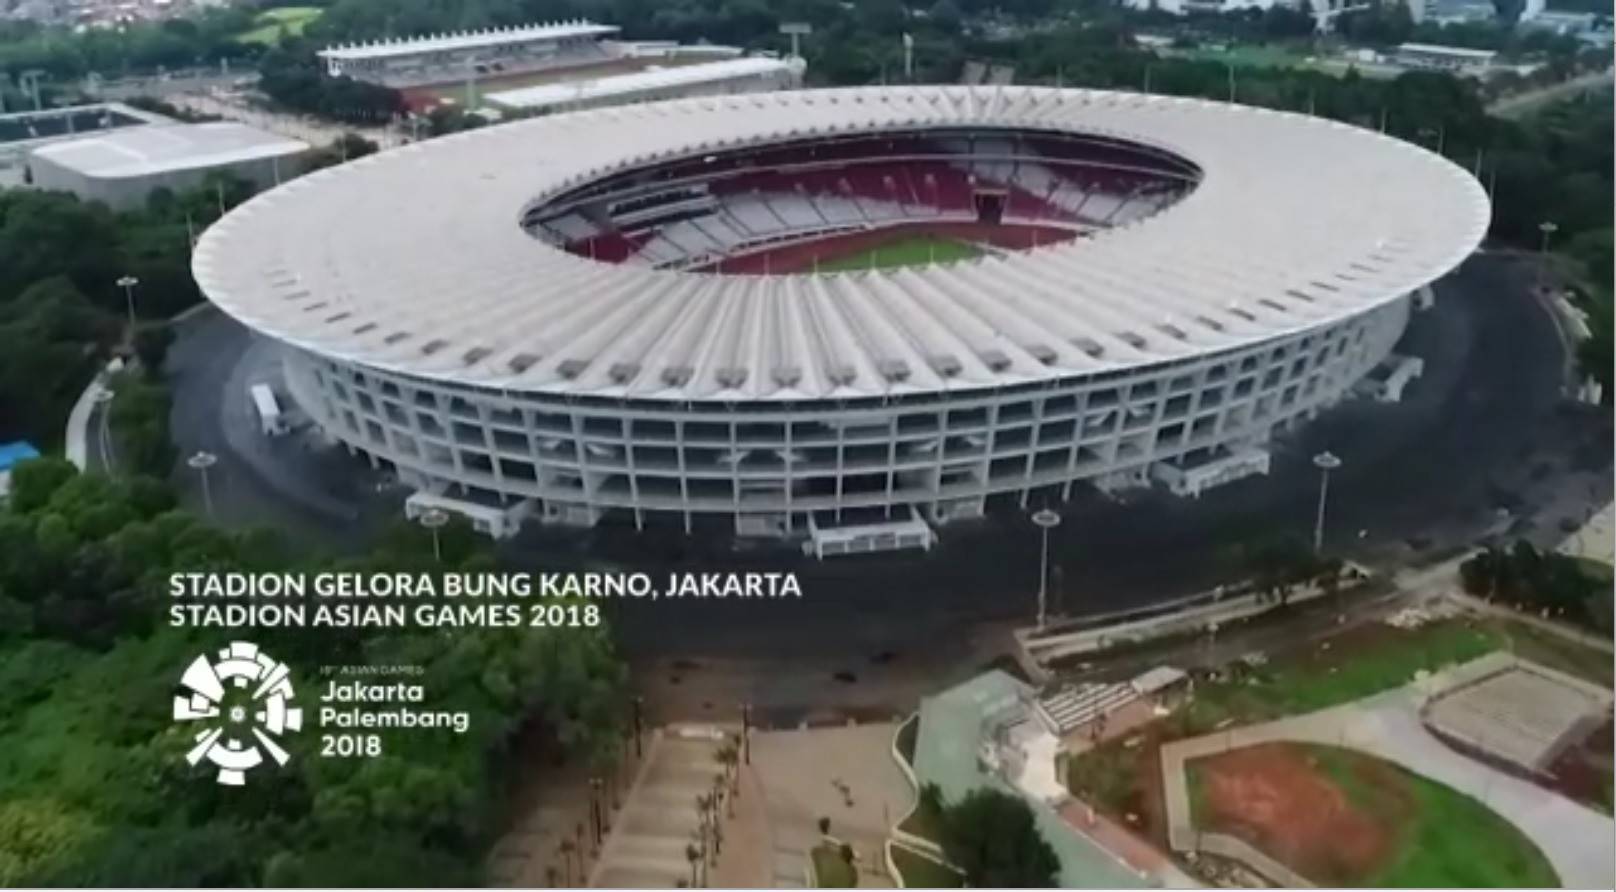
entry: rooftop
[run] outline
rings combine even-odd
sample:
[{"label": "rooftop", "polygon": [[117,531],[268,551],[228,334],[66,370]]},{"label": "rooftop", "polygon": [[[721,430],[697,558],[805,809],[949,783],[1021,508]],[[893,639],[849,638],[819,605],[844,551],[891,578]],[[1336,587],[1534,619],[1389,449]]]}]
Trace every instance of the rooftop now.
[{"label": "rooftop", "polygon": [[620,29],[616,26],[603,25],[584,20],[550,23],[430,35],[367,43],[332,46],[317,52],[321,58],[344,60],[371,59],[435,52],[463,51],[519,43],[579,37],[603,37],[617,33]]},{"label": "rooftop", "polygon": [[132,177],[172,171],[214,167],[235,163],[298,154],[311,148],[307,143],[259,130],[236,122],[223,121],[197,124],[154,125],[104,131],[92,136],[56,142],[35,150],[32,154],[89,176],[108,179]]},{"label": "rooftop", "polygon": [[1493,58],[1498,54],[1494,51],[1473,49],[1449,46],[1418,43],[1405,43],[1398,46],[1397,51],[1442,55],[1479,60],[1487,60]]},{"label": "rooftop", "polygon": [[32,445],[24,440],[7,443],[0,443],[0,472],[7,472],[23,461],[40,457],[38,450]]},{"label": "rooftop", "polygon": [[[1468,171],[1417,145],[1328,119],[1215,102],[1129,93],[1025,87],[914,86],[713,96],[543,116],[398,148],[293,180],[238,207],[204,233],[192,260],[196,279],[213,303],[260,332],[315,353],[431,379],[524,391],[660,400],[790,400],[892,396],[1009,386],[1142,366],[1226,351],[1329,325],[1378,308],[1450,272],[1475,250],[1491,219],[1489,198]],[[864,132],[958,128],[1032,128],[1115,137],[1184,157],[1205,172],[1201,184],[1182,201],[1141,222],[1055,245],[931,266],[812,275],[724,276],[597,262],[540,242],[518,225],[524,210],[612,173],[706,153]],[[911,374],[896,382],[881,369],[901,362]],[[932,366],[939,354],[958,359],[947,375]]]},{"label": "rooftop", "polygon": [[485,94],[485,101],[502,107],[532,109],[561,105],[588,103],[603,97],[629,95],[792,70],[802,63],[762,57],[747,57],[672,67],[654,67],[644,71],[587,80],[548,84]]}]

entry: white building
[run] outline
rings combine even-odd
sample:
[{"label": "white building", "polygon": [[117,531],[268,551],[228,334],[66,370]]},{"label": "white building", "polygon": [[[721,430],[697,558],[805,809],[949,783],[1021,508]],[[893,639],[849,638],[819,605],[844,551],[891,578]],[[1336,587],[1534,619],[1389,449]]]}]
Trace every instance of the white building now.
[{"label": "white building", "polygon": [[172,119],[119,103],[97,103],[86,105],[6,113],[0,113],[0,188],[25,185],[26,162],[29,153],[51,143],[77,139],[89,135],[121,128],[178,123]]},{"label": "white building", "polygon": [[[1299,0],[1123,0],[1124,5],[1132,9],[1143,11],[1153,9],[1175,15],[1183,15],[1193,13],[1220,13],[1251,9],[1265,10],[1274,7],[1296,7],[1300,5]],[[1315,7],[1319,4],[1327,0],[1317,0]]]},{"label": "white building", "polygon": [[[1149,480],[1157,464],[1192,470],[1228,454],[1242,458],[1197,478],[1193,490],[1260,468],[1273,434],[1304,423],[1341,398],[1392,351],[1410,316],[1413,293],[1463,263],[1488,229],[1490,201],[1466,170],[1416,145],[1325,119],[1194,99],[1052,88],[913,86],[716,96],[543,116],[396,149],[306,177],[240,205],[203,235],[192,261],[197,282],[216,306],[284,347],[287,391],[318,426],[419,489],[503,505],[528,501],[550,522],[593,523],[613,511],[639,525],[712,520],[837,547],[836,527],[867,527],[872,512],[892,529],[856,529],[857,544],[925,535],[914,525],[979,514],[988,499],[1051,503],[1104,480]],[[987,240],[1031,233],[1017,248],[989,245],[971,260],[835,273],[737,264],[843,240],[917,232]]]},{"label": "white building", "polygon": [[1405,68],[1437,70],[1476,76],[1484,75],[1492,66],[1498,53],[1491,51],[1418,43],[1405,43],[1398,46],[1392,55],[1392,62]]},{"label": "white building", "polygon": [[779,59],[763,57],[746,57],[650,70],[595,79],[551,84],[485,94],[482,99],[495,108],[506,111],[551,112],[696,96],[753,93],[795,88],[801,85],[804,67],[801,59]]},{"label": "white building", "polygon": [[331,76],[342,76],[393,87],[443,82],[472,73],[489,74],[516,74],[609,59],[610,55],[600,44],[601,39],[618,33],[620,28],[586,21],[574,21],[432,35],[328,47],[318,53]]},{"label": "white building", "polygon": [[209,173],[223,170],[265,189],[295,176],[302,171],[303,155],[311,148],[304,142],[261,131],[236,122],[223,121],[197,124],[154,125],[110,130],[96,135],[51,143],[30,152],[27,164],[32,183],[39,189],[70,191],[86,201],[101,201],[116,209],[139,207],[157,187],[178,192],[198,186]]}]

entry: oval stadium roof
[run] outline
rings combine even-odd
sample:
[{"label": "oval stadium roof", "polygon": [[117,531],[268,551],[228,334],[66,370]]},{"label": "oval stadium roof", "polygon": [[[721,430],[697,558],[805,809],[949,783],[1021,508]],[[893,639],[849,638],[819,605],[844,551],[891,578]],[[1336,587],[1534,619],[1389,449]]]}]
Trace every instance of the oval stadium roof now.
[{"label": "oval stadium roof", "polygon": [[[1228,104],[1125,93],[1022,87],[883,87],[698,98],[536,118],[414,144],[302,177],[241,205],[203,234],[193,258],[195,276],[210,300],[251,327],[306,350],[401,373],[505,389],[671,400],[799,400],[985,388],[1165,361],[1266,340],[1362,313],[1436,279],[1458,265],[1479,244],[1491,217],[1488,196],[1465,170],[1415,145],[1324,119]],[[1145,221],[1031,251],[923,267],[817,275],[717,275],[596,262],[538,241],[520,227],[524,207],[627,166],[815,135],[960,126],[1032,128],[1114,136],[1173,152],[1199,165],[1204,179],[1184,199]],[[909,370],[902,377],[882,373],[896,362]]]}]

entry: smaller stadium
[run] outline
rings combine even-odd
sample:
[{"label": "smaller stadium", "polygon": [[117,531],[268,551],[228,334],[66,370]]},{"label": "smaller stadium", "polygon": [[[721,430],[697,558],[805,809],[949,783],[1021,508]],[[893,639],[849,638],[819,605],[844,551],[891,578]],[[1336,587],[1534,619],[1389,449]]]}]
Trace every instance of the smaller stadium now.
[{"label": "smaller stadium", "polygon": [[799,87],[806,66],[800,58],[779,59],[769,55],[746,56],[740,48],[704,44],[685,45],[667,41],[621,41],[618,27],[580,20],[441,34],[328,47],[318,53],[329,75],[350,77],[400,90],[407,105],[418,112],[441,105],[459,105],[495,118],[509,113],[533,114],[698,95],[749,93]]}]

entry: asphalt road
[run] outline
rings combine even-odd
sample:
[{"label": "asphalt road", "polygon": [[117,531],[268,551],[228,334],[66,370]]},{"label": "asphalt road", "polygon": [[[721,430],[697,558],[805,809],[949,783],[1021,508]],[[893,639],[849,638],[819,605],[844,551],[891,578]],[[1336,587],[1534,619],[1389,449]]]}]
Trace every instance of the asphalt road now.
[{"label": "asphalt road", "polygon": [[219,458],[208,474],[214,518],[230,527],[271,527],[299,548],[327,554],[362,550],[371,532],[393,509],[375,488],[380,482],[363,461],[357,461],[307,427],[275,440],[262,435],[247,391],[251,383],[274,382],[281,391],[278,353],[272,343],[254,336],[228,316],[206,309],[176,324],[176,337],[164,364],[173,392],[171,430],[181,461],[173,476],[184,500],[196,510],[203,510],[200,475],[183,464],[185,458],[203,450]]},{"label": "asphalt road", "polygon": [[[1122,504],[1087,495],[1066,506],[1050,545],[1057,575],[1051,610],[1073,614],[1121,609],[1199,591],[1233,575],[1231,552],[1241,543],[1283,533],[1305,536],[1311,531],[1319,482],[1309,457],[1327,447],[1345,460],[1332,477],[1326,548],[1381,567],[1439,557],[1506,531],[1554,541],[1558,524],[1610,499],[1611,420],[1609,413],[1565,408],[1559,399],[1564,351],[1550,318],[1529,294],[1533,268],[1516,258],[1479,255],[1437,287],[1438,306],[1415,317],[1399,351],[1425,357],[1426,372],[1396,405],[1351,401],[1320,417],[1293,439],[1276,442],[1273,473],[1212,491],[1197,501],[1146,492]],[[676,677],[702,674],[666,668],[690,660],[726,660],[733,671],[715,696],[787,703],[813,698],[832,674],[843,671],[844,698],[880,704],[880,683],[958,673],[990,658],[1004,627],[1033,613],[1038,553],[1037,530],[1012,503],[987,521],[945,529],[936,550],[812,562],[794,548],[735,549],[721,531],[689,541],[675,530],[636,533],[621,519],[583,532],[531,529],[503,550],[513,565],[554,570],[607,566],[644,572],[762,570],[797,572],[805,593],[801,601],[635,602],[613,610],[624,650],[647,670]],[[398,493],[379,493],[369,467],[332,449],[279,449],[266,460],[234,451],[225,427],[253,423],[238,365],[255,350],[238,324],[209,312],[185,327],[170,356],[176,436],[185,451],[204,447],[221,455],[213,489],[222,520],[273,525],[311,547],[362,548],[366,529],[396,507]],[[316,510],[294,492],[312,485],[359,508],[364,523]],[[704,698],[685,677],[686,697]]]}]

